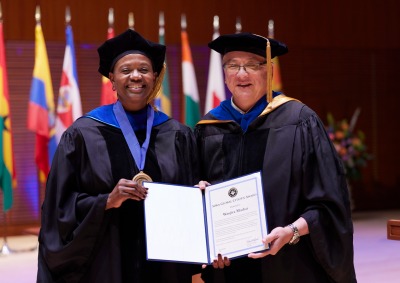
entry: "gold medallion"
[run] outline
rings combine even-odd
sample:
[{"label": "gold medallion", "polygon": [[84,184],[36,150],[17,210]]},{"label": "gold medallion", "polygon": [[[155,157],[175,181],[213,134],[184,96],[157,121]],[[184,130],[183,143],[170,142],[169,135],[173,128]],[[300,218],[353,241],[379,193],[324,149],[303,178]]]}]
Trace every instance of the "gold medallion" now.
[{"label": "gold medallion", "polygon": [[151,177],[142,171],[139,172],[139,173],[134,176],[132,180],[136,182],[142,186],[143,186],[143,182],[146,181],[152,182],[152,181]]}]

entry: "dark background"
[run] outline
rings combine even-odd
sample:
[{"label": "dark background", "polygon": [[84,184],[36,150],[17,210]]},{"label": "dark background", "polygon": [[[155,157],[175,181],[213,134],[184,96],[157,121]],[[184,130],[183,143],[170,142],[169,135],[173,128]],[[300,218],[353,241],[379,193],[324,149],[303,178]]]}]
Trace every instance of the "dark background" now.
[{"label": "dark background", "polygon": [[279,59],[284,92],[289,96],[299,99],[315,110],[325,122],[328,111],[337,119],[350,119],[356,109],[360,106],[361,112],[356,127],[365,133],[367,146],[373,158],[362,171],[362,179],[351,184],[355,210],[387,209],[400,207],[400,193],[399,134],[397,113],[399,104],[400,22],[399,12],[400,2],[396,0],[328,0],[324,1],[310,0],[251,0],[243,1],[221,0],[206,0],[198,1],[176,0],[131,1],[55,0],[36,1],[18,0],[1,1],[10,93],[10,103],[14,141],[14,153],[18,180],[18,184],[14,191],[14,206],[6,215],[0,215],[0,234],[18,234],[28,227],[38,225],[44,188],[38,185],[34,156],[35,135],[26,128],[27,110],[34,60],[35,7],[40,4],[42,27],[47,47],[55,99],[58,95],[65,44],[65,7],[70,6],[76,53],[78,74],[83,111],[86,112],[100,104],[101,77],[97,70],[98,65],[97,48],[106,38],[108,23],[108,9],[113,7],[115,19],[114,27],[116,35],[128,28],[128,13],[133,11],[135,23],[134,28],[145,37],[153,41],[158,41],[158,17],[161,10],[165,15],[165,23],[168,67],[172,95],[173,117],[182,120],[182,106],[180,16],[184,13],[187,19],[187,29],[194,62],[202,110],[204,106],[207,83],[209,52],[206,44],[212,39],[214,14],[220,18],[220,33],[234,33],[236,18],[240,17],[243,30],[267,36],[268,20],[273,19],[275,23],[275,38],[286,43],[290,52]]}]

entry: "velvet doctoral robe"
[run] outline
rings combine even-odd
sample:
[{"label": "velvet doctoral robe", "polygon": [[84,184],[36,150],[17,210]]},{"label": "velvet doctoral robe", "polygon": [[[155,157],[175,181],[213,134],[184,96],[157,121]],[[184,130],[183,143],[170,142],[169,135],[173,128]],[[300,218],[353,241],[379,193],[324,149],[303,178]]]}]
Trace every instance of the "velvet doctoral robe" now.
[{"label": "velvet doctoral robe", "polygon": [[343,165],[327,135],[323,124],[313,110],[296,100],[291,100],[269,111],[265,111],[267,104],[263,97],[249,113],[241,114],[234,109],[229,100],[224,102],[205,116],[195,129],[199,151],[201,179],[208,181],[212,184],[261,170],[267,218],[268,232],[279,226],[283,227],[302,217],[307,221],[310,234],[302,237],[296,245],[286,245],[275,255],[270,255],[260,259],[241,258],[233,259],[230,266],[220,270],[215,270],[210,266],[203,271],[202,277],[207,282],[216,282],[218,278],[224,277],[226,283],[239,282],[280,282],[305,282],[309,283],[336,282],[345,283],[356,282],[353,261],[353,230],[348,193]]},{"label": "velvet doctoral robe", "polygon": [[[45,199],[42,208],[42,221],[39,239],[38,282],[105,282],[110,283],[127,282],[131,283],[156,282],[191,282],[191,270],[189,265],[148,261],[146,259],[143,201],[126,200],[121,207],[105,210],[108,195],[121,178],[131,179],[139,172],[122,132],[117,123],[111,105],[98,108],[75,122],[63,135],[54,157],[52,167],[48,177]],[[151,132],[150,144],[147,152],[144,170],[154,181],[194,186],[197,182],[197,172],[195,139],[192,130],[160,112],[155,112],[155,118]],[[141,145],[144,141],[146,133],[145,128],[134,131]],[[164,238],[160,234],[160,242]]]}]

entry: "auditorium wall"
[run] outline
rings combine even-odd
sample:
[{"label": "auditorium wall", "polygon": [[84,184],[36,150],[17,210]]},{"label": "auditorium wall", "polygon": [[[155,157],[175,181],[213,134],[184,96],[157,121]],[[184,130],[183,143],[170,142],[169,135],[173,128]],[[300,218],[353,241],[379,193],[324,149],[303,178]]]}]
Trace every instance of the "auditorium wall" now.
[{"label": "auditorium wall", "polygon": [[209,52],[207,45],[213,34],[213,16],[218,14],[220,22],[220,33],[234,33],[236,20],[240,17],[243,30],[267,36],[268,20],[273,19],[275,23],[275,38],[286,43],[290,52],[279,59],[284,92],[306,103],[316,111],[324,122],[329,111],[336,119],[350,118],[358,107],[361,111],[356,127],[365,133],[367,146],[374,158],[362,170],[362,179],[352,183],[352,193],[356,210],[386,209],[400,207],[400,170],[398,145],[399,137],[397,110],[400,100],[399,68],[400,62],[400,19],[397,15],[400,5],[396,0],[310,1],[252,0],[244,1],[218,0],[186,1],[180,0],[160,1],[103,1],[44,0],[40,1],[1,0],[10,94],[10,103],[18,185],[14,191],[14,207],[5,215],[0,213],[0,234],[20,234],[28,227],[39,225],[40,207],[43,198],[44,188],[38,184],[34,158],[35,136],[26,127],[28,101],[34,61],[35,9],[38,4],[41,10],[41,22],[48,53],[55,99],[58,95],[65,44],[65,7],[70,6],[75,43],[79,84],[84,113],[100,104],[101,75],[97,72],[98,64],[97,47],[106,39],[109,8],[113,8],[115,18],[114,27],[116,35],[128,28],[128,15],[131,11],[134,16],[134,29],[153,41],[158,41],[158,17],[160,11],[164,11],[168,67],[171,88],[174,118],[182,120],[182,99],[180,33],[180,16],[186,14],[188,32],[199,90],[201,106],[203,110],[207,83]]}]

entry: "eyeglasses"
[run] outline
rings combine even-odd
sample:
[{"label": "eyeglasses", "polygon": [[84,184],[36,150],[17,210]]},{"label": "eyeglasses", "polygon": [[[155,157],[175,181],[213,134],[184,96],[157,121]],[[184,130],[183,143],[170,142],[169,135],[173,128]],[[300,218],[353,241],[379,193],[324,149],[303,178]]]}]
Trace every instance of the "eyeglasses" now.
[{"label": "eyeglasses", "polygon": [[244,71],[250,74],[255,73],[262,68],[260,67],[266,64],[266,62],[260,62],[258,63],[250,63],[242,65],[234,64],[224,64],[223,66],[228,73],[231,74],[235,74],[239,72],[241,67]]}]

